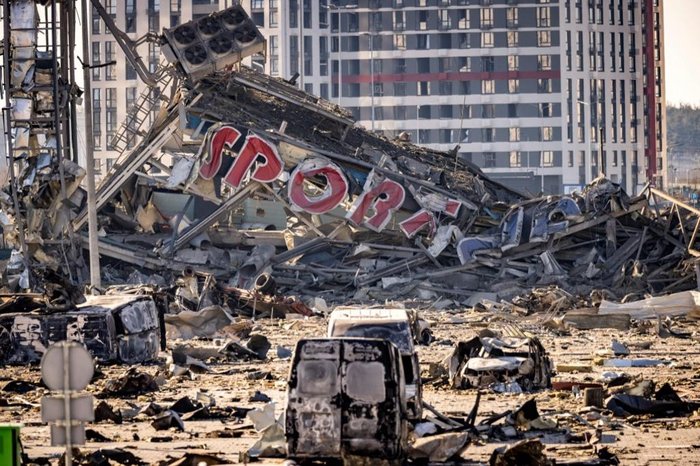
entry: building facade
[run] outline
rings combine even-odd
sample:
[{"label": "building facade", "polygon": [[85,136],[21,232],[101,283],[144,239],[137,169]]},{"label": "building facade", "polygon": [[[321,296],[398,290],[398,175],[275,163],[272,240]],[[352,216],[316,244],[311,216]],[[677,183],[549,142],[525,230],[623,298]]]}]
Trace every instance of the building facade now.
[{"label": "building facade", "polygon": [[663,188],[666,168],[662,0],[245,0],[241,1],[268,39],[267,57],[254,58],[251,66],[287,80],[297,73],[299,86],[350,109],[360,124],[393,137],[406,130],[417,143],[444,151],[458,147],[459,156],[476,164],[493,177],[528,192],[562,193],[579,189],[602,172],[633,193],[649,181]]},{"label": "building facade", "polygon": [[[127,115],[128,109],[133,106],[146,86],[138,77],[134,68],[130,65],[95,8],[93,6],[89,25],[91,44],[91,50],[85,53],[90,59],[91,70],[93,137],[96,177],[101,177],[109,170],[120,153],[111,144],[112,139]],[[115,22],[118,28],[126,33],[134,41],[150,33],[160,33],[164,29],[204,16],[219,10],[218,0],[167,0],[162,2],[158,0],[102,0],[102,4]],[[138,53],[151,72],[155,71],[161,59],[159,47],[155,42],[147,41],[138,46]]]}]

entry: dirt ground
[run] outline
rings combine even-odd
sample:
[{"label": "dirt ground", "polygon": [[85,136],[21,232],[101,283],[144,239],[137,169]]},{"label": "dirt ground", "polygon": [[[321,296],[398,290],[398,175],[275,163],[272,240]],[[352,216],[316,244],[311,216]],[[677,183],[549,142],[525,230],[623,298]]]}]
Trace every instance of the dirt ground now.
[{"label": "dirt ground", "polygon": [[[262,408],[266,403],[248,401],[259,390],[277,403],[277,413],[281,414],[284,403],[289,360],[277,358],[277,346],[292,349],[297,338],[325,335],[326,319],[315,317],[302,319],[264,320],[255,323],[254,332],[266,335],[272,344],[267,361],[219,363],[208,361],[210,372],[185,376],[167,378],[166,352],[157,364],[142,366],[140,370],[153,374],[162,384],[158,390],[131,398],[104,398],[112,407],[126,411],[142,407],[153,401],[166,408],[183,396],[194,397],[198,391],[214,397],[221,419],[185,420],[185,431],[165,430],[157,431],[151,425],[152,418],[142,415],[118,425],[108,421],[87,425],[111,441],[101,443],[89,441],[83,450],[121,447],[150,463],[180,457],[186,452],[209,452],[232,464],[242,462],[239,456],[259,438],[248,421],[235,417],[236,408]],[[427,311],[420,314],[431,322],[436,341],[429,346],[418,348],[425,377],[431,363],[438,363],[449,354],[454,342],[467,339],[483,328],[497,329],[501,326],[516,322],[524,330],[539,336],[555,365],[576,364],[591,367],[591,372],[557,374],[555,381],[598,381],[603,372],[612,370],[654,381],[659,386],[667,381],[684,400],[700,400],[700,324],[682,321],[675,323],[673,328],[693,333],[691,338],[659,337],[654,326],[634,326],[630,332],[604,329],[582,331],[572,330],[559,334],[547,329],[539,316],[519,317],[502,314],[487,314],[468,310],[463,312]],[[532,397],[536,400],[540,413],[558,418],[560,431],[555,434],[540,431],[527,432],[526,436],[540,437],[546,446],[546,454],[560,462],[594,457],[593,447],[586,442],[566,443],[565,428],[575,434],[602,428],[603,436],[598,448],[604,446],[616,454],[623,465],[700,465],[700,411],[684,418],[658,419],[639,417],[625,419],[613,417],[609,412],[591,413],[584,409],[582,398],[570,392],[547,390],[530,394],[497,394],[484,391],[477,421],[496,413],[516,408]],[[0,391],[0,422],[21,423],[24,448],[31,458],[49,457],[55,465],[62,449],[50,446],[49,428],[41,422],[39,399],[48,393],[43,387],[22,394]],[[445,415],[464,416],[470,411],[476,396],[476,390],[458,391],[428,383],[424,390],[424,398]],[[610,357],[610,345],[613,337],[631,346],[631,358],[652,358],[666,360],[668,364],[656,367],[615,369],[596,365],[606,354]],[[491,451],[505,443],[486,438],[465,447],[461,454],[462,464],[487,464]],[[0,387],[13,380],[40,382],[38,367],[4,367],[0,373]],[[93,380],[87,390],[97,395],[108,380],[118,377],[128,369],[123,366],[104,366],[99,368],[104,375]],[[234,438],[213,438],[209,432],[235,429]],[[586,426],[568,414],[579,414],[590,423]],[[651,343],[647,350],[636,349],[634,344]],[[279,464],[284,460],[264,460],[257,464]]]}]

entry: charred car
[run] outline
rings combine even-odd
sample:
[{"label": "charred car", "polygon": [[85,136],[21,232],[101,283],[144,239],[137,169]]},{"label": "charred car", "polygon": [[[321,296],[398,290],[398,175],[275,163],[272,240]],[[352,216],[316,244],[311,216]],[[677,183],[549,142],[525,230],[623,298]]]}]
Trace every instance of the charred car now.
[{"label": "charred car", "polygon": [[330,338],[326,339],[304,339],[297,343],[288,380],[287,406],[285,416],[285,435],[289,457],[298,460],[341,460],[346,464],[355,464],[369,461],[373,464],[402,464],[405,457],[408,428],[405,412],[406,406],[403,366],[398,348],[388,340],[357,338]]},{"label": "charred car", "polygon": [[[419,361],[415,346],[417,322],[417,317],[409,315],[405,309],[373,309],[342,308],[334,310],[331,314],[328,326],[328,337],[346,337],[375,338],[387,340],[394,344],[400,351],[405,380],[408,409],[408,420],[419,420],[422,415],[422,390]],[[420,327],[423,331],[422,340],[428,330]]]}]

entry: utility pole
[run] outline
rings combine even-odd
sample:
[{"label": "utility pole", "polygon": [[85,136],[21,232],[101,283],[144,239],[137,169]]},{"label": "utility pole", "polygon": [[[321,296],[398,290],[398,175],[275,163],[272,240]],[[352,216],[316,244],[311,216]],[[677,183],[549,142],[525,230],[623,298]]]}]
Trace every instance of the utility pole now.
[{"label": "utility pole", "polygon": [[93,132],[91,80],[88,53],[90,45],[88,15],[89,11],[88,4],[89,0],[82,0],[81,4],[83,52],[84,99],[85,119],[85,140],[87,184],[88,235],[90,272],[90,283],[93,288],[101,288],[99,255],[99,248],[97,228],[97,217],[94,162],[94,139]]}]

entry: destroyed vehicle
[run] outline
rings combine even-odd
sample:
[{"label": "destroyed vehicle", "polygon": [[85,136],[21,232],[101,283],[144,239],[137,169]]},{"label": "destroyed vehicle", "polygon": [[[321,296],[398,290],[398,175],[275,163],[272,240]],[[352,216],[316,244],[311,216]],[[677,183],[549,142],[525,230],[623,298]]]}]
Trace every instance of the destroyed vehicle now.
[{"label": "destroyed vehicle", "polygon": [[103,296],[86,296],[86,302],[64,312],[48,312],[48,309],[37,309],[30,312],[9,312],[0,314],[0,364],[24,364],[39,363],[46,350],[51,344],[65,340],[82,342],[93,358],[102,363],[114,362],[133,364],[152,360],[157,357],[161,348],[161,323],[160,314],[155,302],[150,296],[140,295],[105,295]]},{"label": "destroyed vehicle", "polygon": [[552,365],[547,353],[537,338],[527,336],[519,330],[504,336],[478,336],[466,342],[459,342],[452,353],[446,360],[451,386],[458,389],[482,387],[488,387],[498,392],[519,392],[551,388]]},{"label": "destroyed vehicle", "polygon": [[328,337],[347,337],[376,338],[390,341],[400,350],[403,367],[403,371],[405,379],[409,420],[420,419],[422,415],[422,388],[418,355],[414,344],[415,338],[414,329],[412,322],[416,320],[411,318],[405,309],[382,309],[343,308],[334,310],[331,314],[328,326]]},{"label": "destroyed vehicle", "polygon": [[350,465],[354,457],[370,459],[377,464],[382,463],[401,464],[405,456],[408,430],[403,372],[400,353],[396,346],[387,340],[359,338],[332,338],[328,339],[303,339],[297,343],[288,380],[288,392],[285,422],[285,434],[289,458],[300,460],[343,460]]}]

